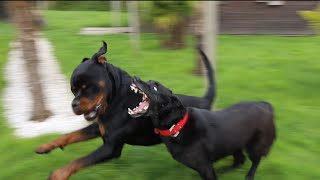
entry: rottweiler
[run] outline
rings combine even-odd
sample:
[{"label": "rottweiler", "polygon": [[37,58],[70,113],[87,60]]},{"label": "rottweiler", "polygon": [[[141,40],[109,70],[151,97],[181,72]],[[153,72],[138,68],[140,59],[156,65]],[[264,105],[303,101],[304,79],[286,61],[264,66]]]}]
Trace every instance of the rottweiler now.
[{"label": "rottweiler", "polygon": [[[75,97],[72,103],[72,109],[76,115],[84,115],[85,120],[94,122],[86,127],[77,131],[67,134],[51,142],[41,145],[34,152],[41,154],[48,153],[52,150],[58,148],[64,148],[66,145],[99,137],[103,139],[103,145],[88,155],[70,162],[67,166],[58,169],[51,173],[48,179],[56,180],[66,179],[79,170],[88,166],[107,161],[111,159],[120,157],[124,144],[149,146],[158,144],[162,142],[159,136],[154,133],[151,118],[142,116],[146,109],[145,104],[145,97],[136,91],[132,91],[134,87],[129,87],[132,83],[132,77],[125,71],[107,62],[105,55],[107,51],[107,45],[103,40],[103,46],[90,58],[84,58],[81,63],[73,72],[70,82],[71,86],[71,90]],[[186,106],[191,106],[201,108],[210,109],[216,93],[215,92],[214,71],[205,53],[200,49],[198,49],[205,65],[209,83],[207,93],[202,97],[196,97],[184,95],[176,95]],[[153,85],[156,81],[149,81]]]},{"label": "rottweiler", "polygon": [[144,82],[135,76],[132,86],[134,91],[137,91],[144,96],[146,109],[143,115],[151,118],[156,133],[159,133],[162,140],[173,158],[179,162],[197,171],[203,179],[208,180],[218,179],[212,166],[213,162],[229,155],[233,155],[235,158],[233,166],[235,167],[244,163],[245,157],[242,150],[246,150],[252,163],[251,167],[246,176],[247,180],[253,180],[257,168],[262,157],[267,155],[276,137],[273,108],[270,103],[259,101],[250,101],[237,103],[225,109],[217,111],[212,111],[191,107],[185,107],[176,95],[172,94],[172,91],[159,83],[150,84]]}]

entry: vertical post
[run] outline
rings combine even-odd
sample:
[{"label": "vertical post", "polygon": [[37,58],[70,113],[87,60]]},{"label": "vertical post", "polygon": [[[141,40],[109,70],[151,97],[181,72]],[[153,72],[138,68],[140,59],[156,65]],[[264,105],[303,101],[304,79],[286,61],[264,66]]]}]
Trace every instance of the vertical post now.
[{"label": "vertical post", "polygon": [[34,14],[32,11],[34,3],[29,1],[10,1],[9,7],[11,12],[11,17],[16,27],[18,34],[18,38],[21,44],[22,53],[26,68],[28,77],[28,82],[30,89],[32,97],[32,114],[31,121],[43,121],[52,115],[52,112],[47,109],[44,99],[44,94],[42,85],[40,75],[38,71],[39,58],[37,53],[36,40],[35,32],[38,30],[34,21]]},{"label": "vertical post", "polygon": [[[203,38],[204,50],[212,64],[214,70],[217,69],[216,62],[216,45],[218,30],[218,23],[219,25],[218,18],[218,3],[220,2],[214,1],[206,1],[204,2],[203,2],[204,22]],[[217,75],[215,72],[213,75],[215,80],[216,78],[217,80]],[[206,83],[204,84],[207,84],[207,80]]]},{"label": "vertical post", "polygon": [[120,17],[121,5],[121,1],[110,1],[111,5],[111,9],[112,13],[111,14],[112,22],[112,26],[115,27],[121,26],[120,25]]},{"label": "vertical post", "polygon": [[137,50],[141,49],[140,48],[140,36],[139,38],[140,28],[139,18],[138,7],[138,2],[136,1],[127,1],[127,7],[129,15],[129,25],[132,30],[130,38],[131,38],[132,46]]},{"label": "vertical post", "polygon": [[216,61],[215,57],[216,53],[216,42],[218,31],[218,3],[220,2],[214,1],[205,1],[203,4],[203,8],[205,13],[204,18],[205,25],[204,30],[203,41],[204,39],[204,50],[207,55],[212,62],[214,68],[216,68]]},{"label": "vertical post", "polygon": [[48,3],[50,2],[46,1],[38,1],[40,0],[36,1],[36,3],[37,9],[42,10],[47,10],[48,8]]}]

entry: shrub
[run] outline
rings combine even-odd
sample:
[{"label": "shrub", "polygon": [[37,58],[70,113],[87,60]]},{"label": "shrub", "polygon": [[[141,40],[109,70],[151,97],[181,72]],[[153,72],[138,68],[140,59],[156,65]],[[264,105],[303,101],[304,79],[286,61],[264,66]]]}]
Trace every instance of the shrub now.
[{"label": "shrub", "polygon": [[312,11],[308,10],[309,11],[299,11],[298,14],[303,17],[302,18],[306,20],[314,30],[316,34],[320,35],[320,8],[317,9]]},{"label": "shrub", "polygon": [[151,23],[154,27],[157,33],[161,36],[160,39],[162,47],[169,48],[180,48],[184,47],[184,37],[186,33],[186,28],[188,24],[188,20],[192,12],[192,3],[185,1],[153,1],[149,4],[145,5],[146,6],[148,5],[150,9],[148,12],[149,13],[144,20]]}]

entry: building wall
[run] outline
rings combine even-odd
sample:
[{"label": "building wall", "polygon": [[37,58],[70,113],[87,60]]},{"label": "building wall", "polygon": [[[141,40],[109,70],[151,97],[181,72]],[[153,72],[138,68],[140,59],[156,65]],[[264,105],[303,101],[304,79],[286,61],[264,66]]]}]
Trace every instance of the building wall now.
[{"label": "building wall", "polygon": [[313,34],[313,31],[309,27],[307,22],[300,17],[297,13],[297,11],[304,10],[314,10],[317,4],[317,1],[282,1],[285,3],[282,5],[269,5],[265,2],[249,1],[224,1],[219,4],[219,27],[220,33],[225,34],[269,34],[292,35],[296,35]]}]

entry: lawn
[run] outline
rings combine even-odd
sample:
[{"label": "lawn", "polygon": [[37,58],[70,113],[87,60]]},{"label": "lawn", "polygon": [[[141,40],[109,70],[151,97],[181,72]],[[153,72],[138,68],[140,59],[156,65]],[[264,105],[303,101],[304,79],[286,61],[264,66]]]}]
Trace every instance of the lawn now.
[{"label": "lawn", "polygon": [[[242,100],[265,100],[273,103],[276,114],[277,140],[269,156],[263,160],[257,172],[256,179],[266,180],[273,179],[298,180],[318,179],[320,175],[319,167],[320,163],[320,130],[320,98],[318,94],[320,90],[320,65],[318,61],[320,42],[320,37],[288,37],[266,36],[233,36],[221,35],[218,39],[218,46],[216,63],[217,67],[216,74],[218,97],[215,105],[215,109],[220,109]],[[136,51],[131,47],[128,34],[95,36],[82,36],[77,34],[82,26],[107,26],[110,22],[107,12],[89,12],[48,11],[44,14],[48,22],[48,27],[44,30],[44,34],[53,44],[62,69],[66,76],[70,77],[74,67],[80,63],[83,57],[90,57],[101,45],[101,40],[106,40],[108,44],[107,58],[109,62],[125,70],[132,75],[138,74],[144,80],[155,79],[170,87],[174,92],[201,96],[204,92],[205,82],[202,78],[190,74],[194,65],[195,54],[192,39],[188,37],[187,48],[180,50],[164,50],[159,48],[157,37],[153,34],[141,34],[141,51]],[[45,179],[49,172],[66,164],[70,161],[91,152],[102,143],[99,139],[66,147],[64,151],[56,150],[47,155],[38,155],[32,152],[38,145],[54,139],[60,135],[50,135],[29,139],[21,139],[12,135],[13,130],[8,127],[1,107],[0,116],[0,136],[1,140],[0,149],[0,179],[16,180],[23,178],[28,180]],[[120,159],[85,169],[75,175],[70,179],[118,179],[122,180],[133,179],[199,179],[198,174],[173,160],[163,145],[148,147],[132,146],[126,145]],[[249,161],[241,168],[224,174],[218,170],[232,162],[230,157],[215,163],[219,179],[243,179],[250,165]],[[8,50],[8,42],[13,39],[12,27],[1,23],[0,32],[7,36],[0,36],[0,67],[4,67]],[[0,75],[0,88],[4,89],[5,83]],[[122,25],[126,24],[126,19],[123,15]]]}]

